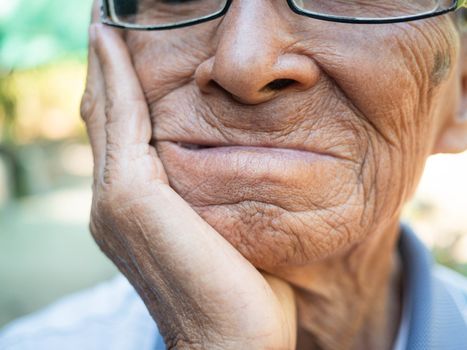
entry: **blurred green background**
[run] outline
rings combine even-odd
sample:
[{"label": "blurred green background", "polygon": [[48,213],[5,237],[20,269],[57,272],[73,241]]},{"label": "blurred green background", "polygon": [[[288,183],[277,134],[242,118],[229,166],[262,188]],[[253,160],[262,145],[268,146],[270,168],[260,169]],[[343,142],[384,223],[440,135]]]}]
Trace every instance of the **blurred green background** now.
[{"label": "blurred green background", "polygon": [[115,270],[94,244],[87,228],[91,197],[90,193],[92,162],[83,126],[78,114],[80,98],[84,88],[86,63],[87,30],[90,14],[91,0],[6,0],[0,4],[0,326],[17,317],[31,312],[72,291],[90,286],[115,274]]},{"label": "blurred green background", "polygon": [[[89,19],[91,0],[6,0],[0,7],[0,326],[13,319],[38,309],[61,296],[111,277],[117,272],[93,243],[88,230],[88,218],[90,209],[92,160],[83,126],[79,117],[79,101],[84,88],[86,65],[87,26]],[[436,156],[431,158],[415,198],[407,207],[404,215],[412,224],[440,262],[467,274],[467,156],[466,153],[454,156]]]}]

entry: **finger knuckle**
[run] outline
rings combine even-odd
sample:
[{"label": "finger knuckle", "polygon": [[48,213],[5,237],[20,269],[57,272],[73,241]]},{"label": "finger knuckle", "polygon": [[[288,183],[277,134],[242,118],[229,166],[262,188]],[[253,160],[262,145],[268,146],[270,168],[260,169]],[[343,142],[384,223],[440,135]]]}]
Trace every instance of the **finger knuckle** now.
[{"label": "finger knuckle", "polygon": [[95,97],[95,95],[92,90],[88,87],[85,91],[81,100],[80,109],[80,114],[82,119],[85,123],[89,122],[96,113],[97,111],[97,104],[98,106],[97,100]]},{"label": "finger knuckle", "polygon": [[[106,99],[105,108],[105,114],[110,117],[114,114],[115,106],[115,104],[113,100],[111,99]],[[108,118],[110,119],[111,122],[112,120],[112,118]]]},{"label": "finger knuckle", "polygon": [[96,215],[96,219],[103,220],[107,223],[110,221],[115,222],[122,218],[122,208],[134,201],[135,197],[131,187],[120,181],[114,181],[110,183],[102,183],[99,198],[94,201],[93,206],[93,214]]},{"label": "finger knuckle", "polygon": [[104,238],[104,230],[102,226],[99,222],[100,219],[98,219],[94,217],[92,217],[89,226],[89,230],[94,240],[98,246],[101,250],[102,251],[106,251],[107,249],[106,241]]},{"label": "finger knuckle", "polygon": [[173,350],[188,349],[203,349],[202,343],[199,341],[194,341],[178,334],[172,334],[174,335],[166,336],[165,338],[167,349]]}]

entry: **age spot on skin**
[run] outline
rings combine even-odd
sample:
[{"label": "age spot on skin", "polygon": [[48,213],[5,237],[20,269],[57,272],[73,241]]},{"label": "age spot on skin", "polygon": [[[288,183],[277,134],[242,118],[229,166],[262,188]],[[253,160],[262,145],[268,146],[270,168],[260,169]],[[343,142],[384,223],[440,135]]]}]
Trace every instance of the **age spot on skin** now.
[{"label": "age spot on skin", "polygon": [[431,82],[433,87],[438,86],[447,76],[450,70],[451,64],[451,57],[449,53],[444,53],[438,50],[434,58],[434,65],[431,74]]}]

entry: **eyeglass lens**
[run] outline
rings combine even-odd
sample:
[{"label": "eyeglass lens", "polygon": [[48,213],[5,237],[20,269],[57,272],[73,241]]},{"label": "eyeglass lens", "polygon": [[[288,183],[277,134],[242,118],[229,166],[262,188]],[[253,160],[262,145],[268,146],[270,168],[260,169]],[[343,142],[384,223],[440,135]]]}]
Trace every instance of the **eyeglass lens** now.
[{"label": "eyeglass lens", "polygon": [[213,15],[223,10],[228,0],[110,0],[110,13],[112,18],[118,22],[146,26],[161,26],[185,22]]},{"label": "eyeglass lens", "polygon": [[[227,0],[109,0],[109,10],[111,19],[118,23],[145,26],[163,26],[192,21],[217,14],[225,8]],[[333,0],[292,0],[293,4],[301,11],[316,14],[352,18],[393,18],[418,15],[446,10],[453,6],[456,0]],[[284,0],[270,0],[274,1],[286,1]]]}]

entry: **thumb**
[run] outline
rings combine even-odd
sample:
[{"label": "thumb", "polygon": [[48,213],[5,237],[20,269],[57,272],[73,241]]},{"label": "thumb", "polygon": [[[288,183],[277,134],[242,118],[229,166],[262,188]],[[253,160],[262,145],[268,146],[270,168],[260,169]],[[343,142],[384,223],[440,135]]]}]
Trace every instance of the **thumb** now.
[{"label": "thumb", "polygon": [[283,333],[289,335],[289,349],[296,349],[297,333],[297,319],[296,302],[294,293],[292,287],[288,283],[281,279],[275,276],[268,274],[264,272],[260,272],[270,286],[272,290],[276,296],[282,308],[285,323],[287,326],[283,331],[287,333]]}]

